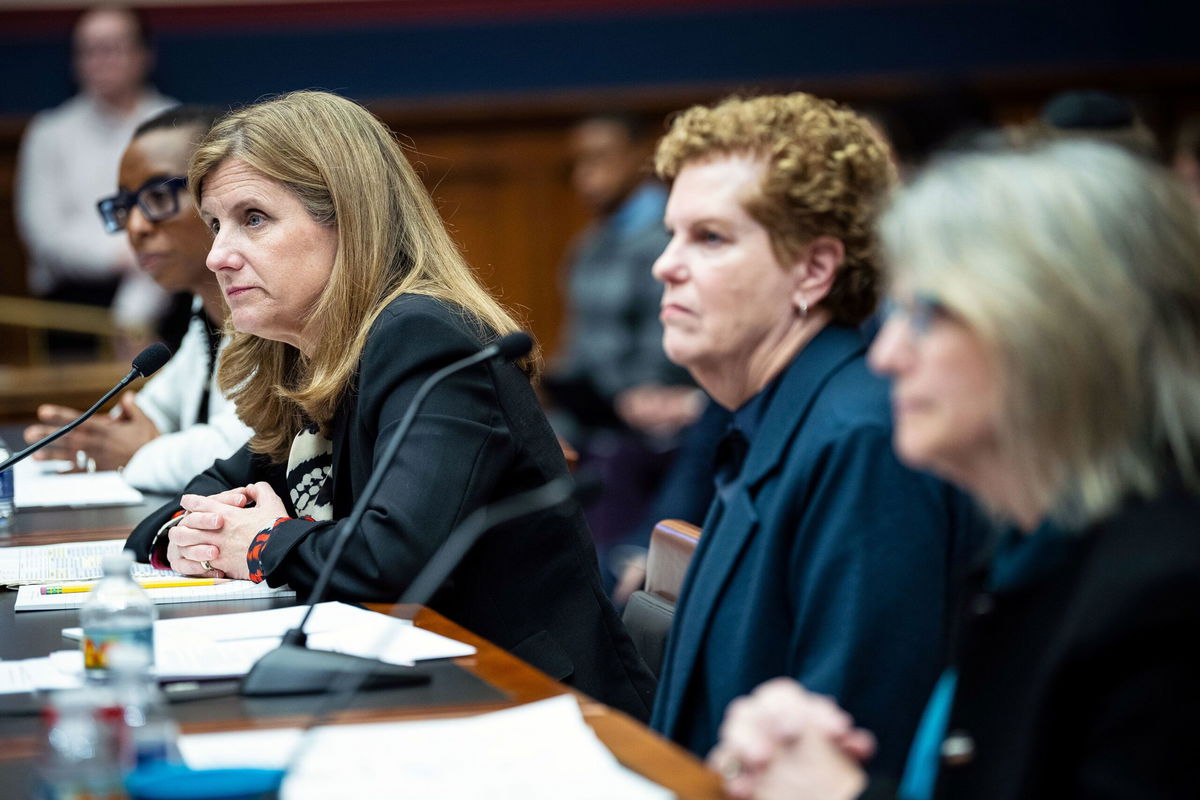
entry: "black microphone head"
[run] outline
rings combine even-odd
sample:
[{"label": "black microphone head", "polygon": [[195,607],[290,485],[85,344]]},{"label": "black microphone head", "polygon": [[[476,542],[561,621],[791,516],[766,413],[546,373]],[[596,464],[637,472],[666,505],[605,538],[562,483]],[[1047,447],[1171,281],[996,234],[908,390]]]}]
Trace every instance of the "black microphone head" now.
[{"label": "black microphone head", "polygon": [[132,367],[143,377],[148,377],[162,367],[173,356],[171,351],[164,343],[156,342],[143,350],[132,360]]},{"label": "black microphone head", "polygon": [[498,356],[506,360],[516,360],[528,354],[533,346],[533,341],[530,335],[522,331],[516,331],[502,337],[495,343],[498,350]]}]

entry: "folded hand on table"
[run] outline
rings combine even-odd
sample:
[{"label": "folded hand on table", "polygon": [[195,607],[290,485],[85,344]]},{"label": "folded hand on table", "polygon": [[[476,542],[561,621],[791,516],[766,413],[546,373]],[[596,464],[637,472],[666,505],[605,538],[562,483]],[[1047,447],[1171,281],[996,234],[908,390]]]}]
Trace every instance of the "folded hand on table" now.
[{"label": "folded hand on table", "polygon": [[801,800],[805,798],[854,798],[865,787],[866,777],[860,764],[872,756],[875,749],[874,737],[867,731],[854,727],[853,720],[828,697],[810,692],[792,679],[778,678],[763,684],[751,694],[730,703],[721,727],[719,743],[708,756],[708,765],[722,775],[726,792],[733,798],[749,798]]},{"label": "folded hand on table", "polygon": [[[278,518],[290,515],[283,503],[268,483],[261,482],[210,496],[184,494],[180,506],[187,512],[179,523],[170,530],[167,558],[172,569],[184,575],[203,577],[249,578],[247,552],[256,534],[273,525]],[[207,562],[212,569],[206,569],[202,562]]]}]

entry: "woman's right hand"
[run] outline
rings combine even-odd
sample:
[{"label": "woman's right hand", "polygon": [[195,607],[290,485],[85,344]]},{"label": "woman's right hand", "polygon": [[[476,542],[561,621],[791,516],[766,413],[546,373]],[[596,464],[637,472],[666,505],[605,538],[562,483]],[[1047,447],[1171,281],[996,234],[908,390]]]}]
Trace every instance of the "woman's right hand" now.
[{"label": "woman's right hand", "polygon": [[[762,684],[750,695],[737,699],[728,707],[720,732],[720,741],[708,757],[708,765],[722,775],[726,792],[733,798],[772,797],[780,787],[823,786],[825,791],[859,785],[858,778],[866,779],[858,765],[874,755],[875,742],[872,734],[854,726],[852,718],[828,697],[810,692],[792,679],[778,678]],[[845,795],[852,798],[856,791]]]},{"label": "woman's right hand", "polygon": [[219,569],[204,570],[203,562],[211,562],[221,557],[221,547],[216,543],[225,526],[225,516],[222,512],[223,508],[243,509],[250,500],[244,488],[236,488],[212,496],[184,495],[182,500],[186,514],[168,533],[167,561],[171,569],[185,576],[219,578],[226,577],[226,573]]}]

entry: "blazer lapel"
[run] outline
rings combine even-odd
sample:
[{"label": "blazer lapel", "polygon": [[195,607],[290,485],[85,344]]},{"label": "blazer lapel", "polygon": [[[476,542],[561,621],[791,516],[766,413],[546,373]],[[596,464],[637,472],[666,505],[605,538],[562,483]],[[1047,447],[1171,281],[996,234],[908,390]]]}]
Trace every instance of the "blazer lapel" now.
[{"label": "blazer lapel", "polygon": [[665,663],[668,672],[661,677],[664,689],[659,699],[663,706],[660,716],[656,707],[657,727],[669,736],[673,735],[702,644],[717,602],[733,572],[742,549],[758,526],[758,515],[746,491],[736,491],[731,497],[728,505],[715,504],[702,529],[715,535],[702,534],[682,588],[678,606],[687,609],[687,614],[677,614],[674,627],[671,631]]},{"label": "blazer lapel", "polygon": [[352,511],[345,501],[355,495],[352,488],[352,472],[350,462],[350,457],[353,446],[350,440],[350,428],[349,419],[352,415],[343,403],[334,417],[332,429],[332,442],[333,446],[332,461],[334,519],[346,517]]},{"label": "blazer lapel", "polygon": [[814,401],[830,378],[847,363],[860,356],[866,350],[866,343],[858,329],[840,325],[828,325],[793,360],[787,369],[751,444],[743,471],[743,479],[747,488],[755,487],[778,464],[785,460],[796,431],[803,425]]}]

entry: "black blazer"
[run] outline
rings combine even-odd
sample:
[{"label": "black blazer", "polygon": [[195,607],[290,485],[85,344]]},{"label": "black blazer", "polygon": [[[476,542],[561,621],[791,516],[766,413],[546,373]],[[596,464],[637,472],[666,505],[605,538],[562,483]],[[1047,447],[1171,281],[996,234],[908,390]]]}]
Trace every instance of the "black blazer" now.
[{"label": "black blazer", "polygon": [[[1194,798],[1200,795],[1196,726],[1200,719],[1200,653],[1195,642],[1200,622],[1200,498],[1177,492],[1148,503],[1138,502],[1070,541],[1068,558],[1024,586],[992,593],[977,590],[964,606],[958,650],[958,685],[943,747],[936,797],[987,800],[1045,798]],[[866,797],[884,796],[883,785],[872,785]]]},{"label": "black blazer", "polygon": [[[350,539],[329,587],[328,599],[387,602],[396,600],[452,529],[476,508],[538,486],[566,472],[565,460],[525,375],[515,365],[493,361],[458,372],[431,391],[356,532]],[[648,718],[655,679],[642,662],[601,586],[594,548],[580,509],[575,504],[566,512],[546,512],[520,519],[486,534],[429,604],[436,610],[559,679],[641,719]],[[436,370],[482,347],[477,327],[451,305],[423,296],[406,294],[383,311],[369,333],[355,383],[340,404],[332,424],[334,522],[292,520],[275,527],[261,558],[269,585],[290,584],[302,597],[310,591],[338,530],[377,465],[377,443],[381,450],[422,382]],[[205,495],[266,479],[290,508],[284,468],[245,448],[196,477],[184,491]],[[153,535],[179,507],[175,499],[138,525],[127,544],[144,561]]]}]

